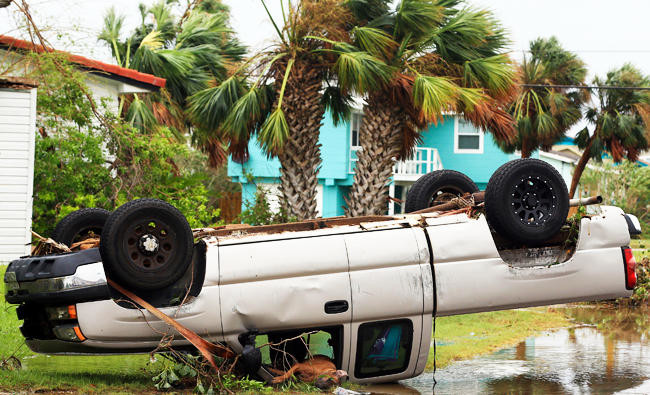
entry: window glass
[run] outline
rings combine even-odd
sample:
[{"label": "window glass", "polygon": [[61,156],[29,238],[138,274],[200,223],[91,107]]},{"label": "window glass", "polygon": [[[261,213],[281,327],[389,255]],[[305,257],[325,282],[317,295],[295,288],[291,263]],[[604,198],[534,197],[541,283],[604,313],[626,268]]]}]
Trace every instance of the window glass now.
[{"label": "window glass", "polygon": [[411,351],[413,334],[413,327],[410,320],[394,320],[360,324],[357,340],[357,348],[355,372],[355,376],[361,378],[381,376],[395,374],[405,371],[408,366]]},{"label": "window glass", "polygon": [[458,125],[456,143],[456,149],[463,150],[481,150],[481,130],[469,122],[462,119],[458,119]]},{"label": "window glass", "polygon": [[480,149],[480,136],[476,135],[477,136],[458,135],[458,149],[471,149],[476,150]]},{"label": "window glass", "polygon": [[362,123],[363,118],[363,114],[359,113],[353,113],[351,120],[351,146],[356,147],[360,146],[359,133]]}]

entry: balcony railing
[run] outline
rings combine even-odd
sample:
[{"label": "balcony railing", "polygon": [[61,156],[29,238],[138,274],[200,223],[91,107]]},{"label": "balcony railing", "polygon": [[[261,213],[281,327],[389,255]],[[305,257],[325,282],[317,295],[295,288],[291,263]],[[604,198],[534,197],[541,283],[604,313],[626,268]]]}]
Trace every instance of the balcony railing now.
[{"label": "balcony railing", "polygon": [[432,171],[443,169],[443,167],[437,148],[431,148],[417,147],[411,158],[396,163],[393,168],[394,181],[415,181],[421,176]]}]

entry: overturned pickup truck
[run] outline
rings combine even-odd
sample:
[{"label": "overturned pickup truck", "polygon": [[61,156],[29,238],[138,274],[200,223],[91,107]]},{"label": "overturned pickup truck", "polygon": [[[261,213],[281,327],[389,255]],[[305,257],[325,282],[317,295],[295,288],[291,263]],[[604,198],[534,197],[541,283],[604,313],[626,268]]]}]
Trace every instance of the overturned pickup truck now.
[{"label": "overturned pickup truck", "polygon": [[[485,191],[484,203],[475,202],[476,186],[462,174],[446,170],[425,175],[409,190],[406,209],[420,212],[397,216],[321,219],[289,224],[252,227],[242,226],[195,230],[194,235],[179,210],[159,200],[143,199],[130,202],[111,213],[93,209],[64,218],[53,238],[69,245],[90,230],[101,235],[100,247],[64,254],[26,257],[12,262],[5,273],[7,302],[19,304],[18,316],[25,321],[21,329],[29,347],[36,352],[54,354],[138,353],[154,350],[169,325],[136,308],[107,283],[107,277],[125,287],[208,340],[222,342],[238,353],[249,344],[286,341],[283,349],[299,362],[312,353],[326,355],[355,382],[393,381],[418,375],[424,371],[432,341],[432,317],[579,301],[617,298],[631,295],[636,280],[634,259],[628,247],[630,235],[641,231],[636,218],[615,207],[595,206],[596,211],[567,225],[569,199],[563,179],[551,166],[532,158],[508,162],[494,173]],[[263,378],[270,368],[283,369],[277,350],[266,350],[258,372]],[[464,209],[444,212],[435,207],[448,200],[474,200]],[[171,343],[176,350],[191,346],[188,341],[177,335]]]}]

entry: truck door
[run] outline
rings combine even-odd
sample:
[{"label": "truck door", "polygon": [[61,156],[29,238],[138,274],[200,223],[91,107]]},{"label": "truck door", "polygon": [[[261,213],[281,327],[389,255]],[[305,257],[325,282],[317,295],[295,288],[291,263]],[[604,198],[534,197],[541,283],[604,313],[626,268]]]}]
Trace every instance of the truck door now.
[{"label": "truck door", "polygon": [[357,381],[392,381],[417,375],[424,369],[431,336],[433,301],[431,269],[426,238],[421,228],[394,228],[384,230],[368,231],[346,235],[345,239],[350,267],[352,294],[351,354],[348,374]]},{"label": "truck door", "polygon": [[246,242],[230,241],[219,246],[221,312],[225,339],[237,351],[238,336],[249,331],[257,331],[262,337],[267,335],[269,341],[292,338],[303,333],[322,331],[330,336],[327,343],[331,343],[330,355],[341,367],[348,364],[350,323],[352,318],[351,303],[351,291],[345,242],[341,234],[301,237],[300,233],[294,233],[291,239],[279,235],[261,236],[257,239],[245,238]]}]

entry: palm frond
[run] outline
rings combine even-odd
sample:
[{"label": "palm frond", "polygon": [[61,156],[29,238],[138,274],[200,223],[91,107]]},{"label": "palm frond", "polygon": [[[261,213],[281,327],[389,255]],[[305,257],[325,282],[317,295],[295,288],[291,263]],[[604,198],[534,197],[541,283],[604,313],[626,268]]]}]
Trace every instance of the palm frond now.
[{"label": "palm frond", "polygon": [[398,44],[386,33],[382,30],[370,27],[354,27],[351,32],[356,46],[362,50],[378,58],[388,58],[393,51],[398,47]]},{"label": "palm frond", "polygon": [[262,126],[258,136],[258,139],[265,151],[271,155],[276,155],[281,151],[289,137],[289,127],[283,110],[278,106],[267,118]]},{"label": "palm frond", "polygon": [[340,53],[334,66],[334,70],[339,79],[340,84],[353,90],[359,93],[363,93],[378,89],[389,82],[392,74],[392,69],[383,62],[375,57],[365,52],[359,51],[353,52],[344,52]]},{"label": "palm frond", "polygon": [[159,125],[153,113],[144,101],[136,96],[130,104],[126,116],[126,121],[130,123],[134,127],[142,132],[152,132]]},{"label": "palm frond", "polygon": [[443,111],[451,109],[455,105],[455,100],[458,96],[458,87],[445,77],[424,76],[420,75],[415,78],[413,89],[413,101],[415,105],[426,119],[432,121],[437,119],[441,116]]},{"label": "palm frond", "polygon": [[207,130],[215,130],[220,127],[227,117],[230,110],[234,104],[246,91],[246,86],[237,76],[232,76],[227,79],[217,86],[200,91],[193,95],[189,99],[188,114],[191,120],[196,124]]},{"label": "palm frond", "polygon": [[433,0],[402,0],[395,15],[394,37],[399,38],[404,37],[407,33],[412,33],[416,39],[426,35],[436,28],[443,20],[444,16],[443,7]]},{"label": "palm frond", "polygon": [[323,91],[322,101],[325,108],[330,113],[334,126],[338,126],[340,124],[349,120],[351,115],[353,99],[350,95],[343,93],[340,87],[329,86]]}]

